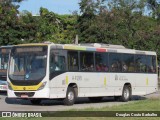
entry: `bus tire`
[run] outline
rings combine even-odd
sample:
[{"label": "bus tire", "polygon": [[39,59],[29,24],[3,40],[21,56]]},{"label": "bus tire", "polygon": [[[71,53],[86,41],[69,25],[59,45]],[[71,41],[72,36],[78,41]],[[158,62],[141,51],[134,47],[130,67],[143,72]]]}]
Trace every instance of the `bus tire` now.
[{"label": "bus tire", "polygon": [[89,97],[89,100],[92,102],[100,102],[101,101],[103,97]]},{"label": "bus tire", "polygon": [[76,96],[75,91],[73,87],[68,87],[66,95],[66,97],[63,101],[64,105],[68,105],[69,106],[74,104],[75,102]]},{"label": "bus tire", "polygon": [[122,96],[121,97],[121,101],[126,102],[130,100],[131,96],[131,87],[127,85],[125,85],[123,89]]},{"label": "bus tire", "polygon": [[42,102],[41,101],[40,99],[33,99],[29,101],[34,105],[38,105]]}]

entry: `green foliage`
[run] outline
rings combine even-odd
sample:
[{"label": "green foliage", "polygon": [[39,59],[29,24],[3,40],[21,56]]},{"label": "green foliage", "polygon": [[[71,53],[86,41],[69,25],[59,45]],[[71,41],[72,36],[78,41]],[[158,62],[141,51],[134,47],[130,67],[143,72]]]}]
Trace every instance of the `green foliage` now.
[{"label": "green foliage", "polygon": [[[106,6],[108,6],[109,7],[104,7],[105,1],[94,0],[82,0],[80,3],[81,13],[82,13],[78,18],[78,25],[77,29],[80,37],[80,42],[94,42],[110,44],[119,44],[123,45],[128,48],[138,49],[143,50],[150,50],[155,51],[159,54],[157,55],[160,56],[160,51],[159,46],[160,48],[159,33],[159,20],[155,18],[147,16],[144,15],[145,12],[146,2],[145,0],[139,0],[141,1],[133,0],[110,0]],[[89,2],[90,4],[87,3]]]},{"label": "green foliage", "polygon": [[104,3],[101,3],[105,1],[98,0],[94,1],[95,0],[83,0],[78,4],[80,5],[81,13],[82,15],[78,17],[78,21],[77,28],[79,34],[80,40],[80,42],[96,42],[98,40],[97,37],[98,33],[100,36],[100,33],[98,31],[99,28],[98,27],[96,24],[98,15],[102,7],[99,6]]},{"label": "green foliage", "polygon": [[55,13],[51,12],[48,11],[48,10],[44,8],[40,8],[40,15],[38,25],[37,34],[37,38],[39,42],[48,41],[53,41],[53,42],[57,40],[58,38],[58,34],[56,37],[55,33],[59,33],[57,32],[61,31],[61,25],[60,21],[56,18]]},{"label": "green foliage", "polygon": [[156,18],[160,20],[160,2],[159,4],[158,0],[147,0],[148,6],[152,11],[152,17]]},{"label": "green foliage", "polygon": [[40,8],[40,17],[39,15],[37,23],[38,27],[37,30],[36,37],[35,37],[38,42],[50,41],[56,43],[71,43],[73,38],[75,35],[75,27],[74,27],[76,23],[76,16],[74,15],[60,15],[53,13],[55,12],[50,12],[46,9],[44,8]]},{"label": "green foliage", "polygon": [[61,21],[62,27],[62,31],[59,33],[61,37],[60,39],[60,43],[73,43],[76,35],[76,26],[75,28],[77,21],[77,15],[56,15],[57,18]]},{"label": "green foliage", "polygon": [[21,39],[23,43],[27,43],[38,42],[38,40],[34,38],[36,38],[36,35],[38,27],[37,23],[39,22],[38,17],[32,16],[32,14],[27,11],[23,11],[19,16],[19,24],[21,27],[21,31],[20,29],[21,33]]},{"label": "green foliage", "polygon": [[[34,17],[29,11],[24,11],[21,13],[17,10],[19,6],[12,3],[15,2],[20,2],[24,0],[1,0],[0,3],[0,45],[27,43],[39,42],[50,41],[56,43],[74,43],[75,37],[78,33],[79,38],[79,42],[86,43],[91,43],[95,42],[98,43],[115,44],[119,44],[123,45],[128,48],[135,49],[156,51],[158,54],[158,60],[160,57],[160,21],[159,16],[160,12],[160,3],[156,0],[94,0],[81,0],[79,4],[80,8],[80,14],[75,13],[71,15],[59,15],[53,12],[48,11],[48,9],[44,8],[40,8],[40,15]],[[146,9],[151,11],[150,16],[146,16]]]},{"label": "green foliage", "polygon": [[0,32],[0,43],[1,45],[14,44],[20,43],[20,35],[19,37],[20,33],[20,31],[19,33],[20,28],[17,13],[18,15],[17,7],[18,9],[18,6],[14,6],[13,3],[12,5],[10,0],[3,1],[3,0],[0,3],[0,27],[1,25]]}]

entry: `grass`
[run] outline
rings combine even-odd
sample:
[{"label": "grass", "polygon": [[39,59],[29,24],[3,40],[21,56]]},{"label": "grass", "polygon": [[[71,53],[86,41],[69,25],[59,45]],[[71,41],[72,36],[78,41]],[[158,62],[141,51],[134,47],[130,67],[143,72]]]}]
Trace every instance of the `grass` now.
[{"label": "grass", "polygon": [[[67,112],[71,112],[76,111],[76,113],[75,114],[82,111],[93,111],[93,115],[94,114],[99,111],[119,111],[123,112],[124,110],[124,112],[129,111],[159,111],[160,113],[160,99],[149,99],[145,100],[141,100],[133,102],[132,102],[129,104],[125,104],[117,106],[107,107],[99,108],[95,109],[97,108],[89,108],[81,110],[73,109]],[[77,115],[74,116],[78,116],[76,117],[57,117],[51,118],[53,117],[36,118],[0,118],[0,120],[2,119],[3,120],[34,120],[60,120],[58,119],[65,120],[76,120],[74,119],[79,120],[100,120],[98,119],[107,120],[105,119],[110,120],[129,120],[127,119],[134,120],[159,120],[159,118],[153,117],[131,117],[127,118],[126,116],[126,118],[122,117],[99,117],[101,118],[97,117],[78,117],[79,116]],[[63,114],[59,113],[62,114],[59,116],[63,116]]]},{"label": "grass", "polygon": [[141,100],[133,102],[129,104],[124,104],[119,106],[105,107],[99,109],[91,108],[85,109],[88,111],[160,111],[160,99],[148,99],[146,100]]}]

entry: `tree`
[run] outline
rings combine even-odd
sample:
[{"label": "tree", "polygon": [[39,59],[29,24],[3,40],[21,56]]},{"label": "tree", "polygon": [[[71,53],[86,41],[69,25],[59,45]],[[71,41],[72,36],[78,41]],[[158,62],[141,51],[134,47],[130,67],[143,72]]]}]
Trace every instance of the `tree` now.
[{"label": "tree", "polygon": [[0,36],[0,44],[2,45],[13,44],[17,44],[21,42],[20,33],[20,28],[18,20],[18,15],[17,17],[18,11],[19,10],[17,10],[19,6],[13,5],[11,2],[11,0],[1,0],[0,3],[1,3],[0,6],[0,27],[1,25],[0,31],[1,35]]},{"label": "tree", "polygon": [[0,27],[1,25],[0,31],[1,35],[0,33],[0,45],[17,44],[22,42],[21,39],[21,27],[19,23],[19,19],[18,15],[19,13],[18,9],[19,7],[18,5],[14,5],[13,2],[20,2],[24,0],[0,0]]},{"label": "tree", "polygon": [[148,50],[155,51],[159,54],[157,55],[160,56],[159,45],[160,44],[159,39],[159,22],[152,18],[148,16],[144,16],[145,1],[141,0],[140,1],[132,0],[117,0],[112,2],[110,9],[111,8],[112,15],[114,19],[111,19],[114,21],[110,22],[115,24],[111,24],[117,29],[114,29],[115,39],[113,36],[112,41],[112,42],[115,41],[114,43],[122,44],[123,45],[129,48],[131,48],[143,50]]},{"label": "tree", "polygon": [[157,0],[147,0],[148,4],[148,7],[152,10],[152,14],[154,18],[160,19],[160,2],[159,4]]},{"label": "tree", "polygon": [[0,0],[0,3],[4,3],[11,2],[21,2],[25,0]]},{"label": "tree", "polygon": [[97,1],[96,3],[94,0],[83,0],[79,3],[81,12],[82,16],[81,14],[78,18],[78,23],[77,27],[79,36],[80,38],[80,42],[92,42],[96,41],[95,35],[96,33],[95,34],[96,30],[94,29],[96,29],[94,25],[97,12],[98,12],[97,8],[98,9]]},{"label": "tree", "polygon": [[59,36],[58,32],[59,34],[61,30],[62,32],[62,25],[60,20],[58,19],[57,18],[55,13],[51,12],[50,12],[46,9],[41,7],[40,10],[40,14],[38,26],[39,30],[38,28],[36,35],[36,39],[40,42],[45,41],[50,41],[58,43],[59,41],[60,36]]},{"label": "tree", "polygon": [[21,39],[23,43],[31,43],[40,42],[36,39],[36,35],[39,28],[38,29],[38,25],[40,17],[41,16],[32,16],[32,15],[31,13],[27,11],[22,11],[24,12],[20,13],[19,18],[19,24],[21,27],[20,26],[21,30],[20,28],[21,34]]},{"label": "tree", "polygon": [[56,15],[57,17],[61,22],[62,26],[62,31],[58,34],[61,36],[60,41],[60,43],[74,43],[74,40],[77,33],[76,27],[77,21],[77,16],[78,18],[77,12],[76,14],[68,15],[58,15],[58,14]]},{"label": "tree", "polygon": [[[119,0],[115,1],[115,0],[111,3],[110,2],[110,6],[112,17],[114,22],[113,26],[115,26],[116,30],[114,30],[114,36],[115,42],[117,42],[119,44],[123,44],[124,46],[128,46],[128,44],[132,41],[136,34],[137,29],[136,27],[137,25],[135,24],[139,23],[142,15],[141,8],[139,6],[139,2],[138,4],[135,0],[129,1],[123,0]],[[133,48],[132,44],[130,47],[132,46]]]},{"label": "tree", "polygon": [[113,0],[108,5],[110,9],[108,9],[104,6],[105,2],[104,0],[103,1],[97,0],[98,1],[88,0],[83,0],[80,2],[80,6],[82,15],[79,16],[78,21],[78,27],[80,38],[81,41],[90,42],[100,42],[114,44],[122,44],[126,46],[128,45],[129,41],[131,41],[130,47],[133,47],[134,44],[132,40],[136,36],[136,32],[138,28],[134,27],[139,23],[140,23],[141,18],[143,9],[144,9],[144,1],[141,1],[137,2],[137,0]]}]

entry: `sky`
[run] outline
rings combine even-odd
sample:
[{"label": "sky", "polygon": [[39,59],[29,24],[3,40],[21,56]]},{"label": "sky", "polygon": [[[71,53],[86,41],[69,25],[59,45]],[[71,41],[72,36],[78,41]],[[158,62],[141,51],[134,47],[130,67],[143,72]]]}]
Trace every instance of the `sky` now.
[{"label": "sky", "polygon": [[79,4],[77,4],[81,1],[79,0],[26,0],[18,4],[20,5],[19,10],[20,12],[24,10],[26,10],[30,12],[34,15],[39,14],[39,10],[41,6],[42,7],[46,8],[50,11],[52,11],[59,14],[72,14],[72,12],[76,10],[79,11]]}]

